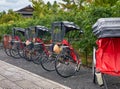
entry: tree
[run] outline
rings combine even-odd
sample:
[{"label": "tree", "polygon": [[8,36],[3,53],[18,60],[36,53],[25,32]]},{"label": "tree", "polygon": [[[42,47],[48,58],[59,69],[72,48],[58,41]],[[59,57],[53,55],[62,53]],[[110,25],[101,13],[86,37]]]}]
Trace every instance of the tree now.
[{"label": "tree", "polygon": [[108,5],[112,6],[118,1],[120,0],[93,0],[92,2],[96,4],[97,5],[101,6]]},{"label": "tree", "polygon": [[53,5],[52,6],[52,10],[54,14],[58,13],[60,8],[58,7],[60,7],[57,2],[58,1],[54,1]]},{"label": "tree", "polygon": [[4,11],[0,13],[0,18],[2,18],[2,16],[6,14],[6,12]]},{"label": "tree", "polygon": [[112,17],[120,17],[120,0],[119,0],[110,8],[112,8],[111,12],[112,10]]},{"label": "tree", "polygon": [[45,13],[44,12],[45,7],[44,9],[45,3],[41,0],[30,0],[32,3],[32,5],[34,9],[34,17],[44,17]]},{"label": "tree", "polygon": [[60,5],[61,5],[63,10],[66,11],[70,11],[76,8],[77,8],[77,6],[73,0],[72,1],[70,0],[61,0],[65,3],[60,3]]},{"label": "tree", "polygon": [[0,15],[0,24],[7,23],[9,23],[20,20],[22,17],[18,14],[14,12],[14,11],[10,9],[9,11],[8,9],[8,13],[4,12],[3,11]]}]

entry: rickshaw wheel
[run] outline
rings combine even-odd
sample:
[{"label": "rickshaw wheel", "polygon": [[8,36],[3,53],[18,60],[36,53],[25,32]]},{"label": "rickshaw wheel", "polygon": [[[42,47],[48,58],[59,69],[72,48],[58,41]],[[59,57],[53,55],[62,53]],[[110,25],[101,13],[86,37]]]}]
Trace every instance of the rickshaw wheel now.
[{"label": "rickshaw wheel", "polygon": [[31,55],[30,51],[26,48],[24,50],[24,58],[28,61],[33,61],[31,59]]},{"label": "rickshaw wheel", "polygon": [[20,46],[18,50],[19,56],[22,58],[24,58],[24,52],[25,44],[24,43],[20,43]]},{"label": "rickshaw wheel", "polygon": [[19,59],[20,57],[17,49],[10,49],[9,52],[10,50],[10,55],[14,58]]},{"label": "rickshaw wheel", "polygon": [[62,77],[66,78],[72,76],[76,73],[76,70],[77,64],[75,63],[70,55],[59,54],[56,59],[55,64],[55,68],[57,73]]},{"label": "rickshaw wheel", "polygon": [[54,71],[55,69],[55,54],[51,54],[50,56],[46,55],[46,53],[44,52],[41,58],[41,62],[40,62],[43,69],[45,69],[47,71]]},{"label": "rickshaw wheel", "polygon": [[23,58],[24,58],[24,54],[23,50],[25,49],[19,49],[18,52],[20,57]]},{"label": "rickshaw wheel", "polygon": [[9,56],[11,56],[10,53],[10,49],[6,48],[4,48],[5,53]]},{"label": "rickshaw wheel", "polygon": [[4,35],[3,38],[3,43],[2,43],[4,48],[4,52],[9,56],[11,56],[10,53],[11,45],[9,41],[11,41],[12,37],[9,35]]},{"label": "rickshaw wheel", "polygon": [[32,55],[32,57],[33,63],[38,64],[40,64],[42,56],[42,53],[38,51],[36,51],[35,54]]},{"label": "rickshaw wheel", "polygon": [[10,52],[11,46],[9,43],[5,48],[4,46],[4,52],[9,56],[11,56]]},{"label": "rickshaw wheel", "polygon": [[42,52],[38,52],[36,56],[33,60],[33,63],[38,64],[38,65],[41,64],[42,57],[42,55],[43,57]]},{"label": "rickshaw wheel", "polygon": [[10,55],[14,58],[19,59],[20,58],[18,50],[18,44],[14,43],[13,42],[12,47],[9,51],[10,51]]},{"label": "rickshaw wheel", "polygon": [[23,50],[23,58],[28,61],[29,61],[29,48],[28,50],[27,45]]},{"label": "rickshaw wheel", "polygon": [[40,56],[38,57],[37,58],[33,60],[33,64],[34,63],[39,65],[41,61],[41,58],[43,57]]}]

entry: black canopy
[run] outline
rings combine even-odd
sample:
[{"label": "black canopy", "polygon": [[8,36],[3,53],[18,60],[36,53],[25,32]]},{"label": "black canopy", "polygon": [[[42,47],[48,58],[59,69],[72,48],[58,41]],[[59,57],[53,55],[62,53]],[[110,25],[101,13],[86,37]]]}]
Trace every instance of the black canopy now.
[{"label": "black canopy", "polygon": [[25,32],[25,29],[18,27],[14,27],[13,30],[23,32]]},{"label": "black canopy", "polygon": [[64,31],[65,29],[65,33],[66,33],[72,30],[80,30],[79,26],[74,23],[75,22],[63,21],[56,21],[58,22],[54,22],[53,25],[56,26],[65,27]]},{"label": "black canopy", "polygon": [[52,25],[52,38],[53,42],[57,42],[62,41],[66,33],[70,31],[77,30],[81,32],[80,27],[79,29],[79,25],[78,27],[74,22],[64,21],[55,21],[57,22],[53,22]]},{"label": "black canopy", "polygon": [[49,29],[48,28],[44,26],[39,26],[39,25],[34,27],[38,30],[45,31],[49,31]]},{"label": "black canopy", "polygon": [[36,26],[32,26],[27,29],[31,30],[35,30],[35,32],[39,31],[43,32],[42,31],[46,32],[44,31],[48,32],[49,30],[47,27],[38,25]]},{"label": "black canopy", "polygon": [[94,24],[92,28],[93,28],[93,31],[94,35],[98,37],[99,38],[112,37],[120,37],[120,18],[100,18],[100,20],[99,18],[95,24]]},{"label": "black canopy", "polygon": [[11,30],[13,30],[13,35],[15,35],[17,31],[18,32],[19,32],[23,34],[24,36],[25,34],[25,29],[24,28],[16,27],[15,27]]},{"label": "black canopy", "polygon": [[28,28],[27,32],[28,38],[38,37],[42,38],[44,35],[49,34],[50,34],[49,29],[47,27],[38,25],[36,26],[32,26]]}]

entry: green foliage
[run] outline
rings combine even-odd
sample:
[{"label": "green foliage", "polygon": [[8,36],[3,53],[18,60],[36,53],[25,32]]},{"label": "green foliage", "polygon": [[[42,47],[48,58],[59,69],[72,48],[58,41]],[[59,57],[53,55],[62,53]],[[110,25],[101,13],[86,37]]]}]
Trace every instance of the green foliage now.
[{"label": "green foliage", "polygon": [[112,17],[120,17],[120,0],[119,0],[115,3],[117,4],[115,4],[111,7],[112,11]]},{"label": "green foliage", "polygon": [[20,20],[22,17],[18,14],[14,12],[11,10],[9,10],[8,13],[2,12],[0,15],[0,24],[7,23],[14,23],[16,21]]},{"label": "green foliage", "polygon": [[105,5],[104,6],[108,5],[113,6],[115,3],[116,2],[120,0],[94,0],[93,2],[97,5],[101,6]]},{"label": "green foliage", "polygon": [[84,11],[79,11],[81,12],[77,13],[76,17],[75,17],[77,22],[84,31],[84,34],[81,41],[80,46],[80,47],[83,51],[88,50],[88,53],[91,54],[92,54],[92,49],[95,44],[95,40],[96,40],[94,36],[93,37],[92,29],[92,25],[98,20],[96,19],[107,17],[111,17],[112,15],[111,9],[108,5],[108,7],[106,7],[102,6],[104,7],[100,6],[91,5],[86,7],[85,7]]}]

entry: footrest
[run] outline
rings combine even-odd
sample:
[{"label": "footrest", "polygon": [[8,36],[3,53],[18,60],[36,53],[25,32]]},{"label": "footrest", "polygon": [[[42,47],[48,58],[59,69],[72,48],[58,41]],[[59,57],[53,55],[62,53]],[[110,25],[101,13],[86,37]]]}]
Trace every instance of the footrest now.
[{"label": "footrest", "polygon": [[41,45],[43,43],[34,43],[34,45]]}]

